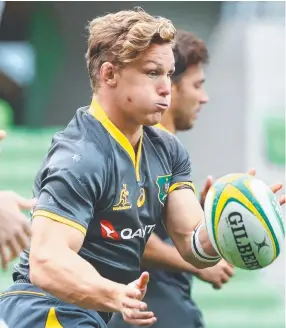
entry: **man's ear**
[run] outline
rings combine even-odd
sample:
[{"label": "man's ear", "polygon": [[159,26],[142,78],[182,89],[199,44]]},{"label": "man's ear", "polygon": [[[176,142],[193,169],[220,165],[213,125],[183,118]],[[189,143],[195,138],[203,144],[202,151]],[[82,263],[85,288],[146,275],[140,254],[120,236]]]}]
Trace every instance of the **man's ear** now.
[{"label": "man's ear", "polygon": [[115,87],[117,84],[117,79],[116,68],[113,64],[109,62],[104,62],[106,63],[103,63],[100,69],[100,76],[102,81],[111,87]]}]

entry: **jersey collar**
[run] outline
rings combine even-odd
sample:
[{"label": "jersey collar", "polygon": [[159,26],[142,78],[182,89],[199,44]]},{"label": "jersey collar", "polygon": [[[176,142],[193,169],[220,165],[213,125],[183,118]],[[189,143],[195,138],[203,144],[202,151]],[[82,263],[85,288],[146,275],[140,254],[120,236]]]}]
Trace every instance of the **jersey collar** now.
[{"label": "jersey collar", "polygon": [[140,137],[138,149],[136,155],[134,149],[129,141],[126,137],[109,119],[107,115],[103,109],[97,101],[93,99],[91,104],[89,110],[92,116],[101,122],[101,123],[107,131],[115,140],[128,154],[132,162],[135,169],[137,181],[140,181],[140,163],[142,148],[142,142],[143,136]]}]

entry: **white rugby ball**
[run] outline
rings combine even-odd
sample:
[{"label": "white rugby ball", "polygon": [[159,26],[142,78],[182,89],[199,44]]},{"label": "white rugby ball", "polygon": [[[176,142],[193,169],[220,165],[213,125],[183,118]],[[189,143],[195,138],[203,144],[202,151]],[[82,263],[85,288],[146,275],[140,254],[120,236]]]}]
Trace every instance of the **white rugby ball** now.
[{"label": "white rugby ball", "polygon": [[229,174],[217,180],[210,189],[207,195],[204,206],[206,226],[211,243],[218,253],[226,260],[235,266],[243,269],[252,270],[263,268],[271,264],[279,255],[284,243],[285,233],[281,207],[276,197],[268,186],[260,180],[247,174]]}]

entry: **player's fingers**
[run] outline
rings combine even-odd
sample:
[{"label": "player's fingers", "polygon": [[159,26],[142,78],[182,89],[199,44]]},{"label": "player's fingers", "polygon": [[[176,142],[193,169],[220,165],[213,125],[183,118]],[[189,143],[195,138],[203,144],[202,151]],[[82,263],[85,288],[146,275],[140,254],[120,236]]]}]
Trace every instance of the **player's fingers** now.
[{"label": "player's fingers", "polygon": [[137,287],[141,290],[145,289],[149,281],[149,273],[145,271],[145,273],[144,271],[136,282]]},{"label": "player's fingers", "polygon": [[220,282],[214,282],[216,283],[212,283],[214,284],[212,285],[214,289],[218,289],[217,290],[222,288],[222,283]]},{"label": "player's fingers", "polygon": [[282,189],[283,185],[280,183],[275,183],[277,184],[272,184],[274,185],[270,186],[270,190],[271,189],[273,193],[277,193],[278,191]]},{"label": "player's fingers", "polygon": [[286,202],[286,195],[282,195],[279,199],[279,202],[281,206],[285,204]]},{"label": "player's fingers", "polygon": [[124,308],[135,309],[139,310],[144,311],[147,309],[147,305],[146,303],[139,300],[135,298],[126,297],[122,300],[122,304]]},{"label": "player's fingers", "polygon": [[3,140],[6,136],[6,132],[4,130],[0,130],[0,140]]},{"label": "player's fingers", "polygon": [[0,244],[0,251],[1,265],[3,270],[6,270],[7,268],[7,267],[9,260],[9,256],[8,249],[7,249],[5,244]]},{"label": "player's fingers", "polygon": [[256,174],[256,169],[254,168],[252,168],[248,170],[247,174],[253,176],[257,175]]},{"label": "player's fingers", "polygon": [[134,311],[133,309],[125,308],[123,311],[124,315],[130,319],[149,319],[154,317],[154,313],[150,311]]},{"label": "player's fingers", "polygon": [[135,298],[137,299],[141,297],[141,294],[140,290],[139,290],[133,286],[131,286],[129,285],[126,291],[126,296],[130,298]]},{"label": "player's fingers", "polygon": [[10,238],[7,242],[7,246],[10,252],[9,257],[9,261],[11,261],[16,258],[17,258],[20,253],[22,250],[22,248],[16,236],[13,236],[13,238]]},{"label": "player's fingers", "polygon": [[17,194],[15,194],[15,198],[17,203],[20,208],[20,209],[25,210],[29,210],[33,208],[36,204],[36,199],[27,199]]},{"label": "player's fingers", "polygon": [[202,194],[205,194],[205,196],[208,192],[213,183],[213,178],[212,176],[208,176],[203,190],[202,189]]},{"label": "player's fingers", "polygon": [[224,267],[224,271],[229,277],[233,277],[235,273],[234,267],[230,265],[227,265]]},{"label": "player's fingers", "polygon": [[212,176],[208,176],[204,187],[200,194],[200,201],[202,206],[204,205],[205,199],[207,194],[213,183],[213,178]]},{"label": "player's fingers", "polygon": [[223,284],[228,282],[230,278],[227,274],[223,273],[225,274],[222,274],[221,279],[221,281]]},{"label": "player's fingers", "polygon": [[142,326],[145,327],[153,325],[157,320],[155,317],[148,319],[129,319],[128,317],[124,317],[123,315],[123,319],[128,323],[132,325],[138,326]]},{"label": "player's fingers", "polygon": [[24,224],[22,230],[16,235],[17,241],[21,249],[21,251],[29,246],[30,238],[31,234],[31,230],[28,224]]}]

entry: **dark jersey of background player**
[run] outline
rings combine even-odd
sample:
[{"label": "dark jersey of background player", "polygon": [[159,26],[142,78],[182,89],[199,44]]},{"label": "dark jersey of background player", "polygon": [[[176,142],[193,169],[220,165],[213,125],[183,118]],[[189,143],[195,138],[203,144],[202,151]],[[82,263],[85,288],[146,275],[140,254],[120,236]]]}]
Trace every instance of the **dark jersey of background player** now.
[{"label": "dark jersey of background player", "polygon": [[[183,184],[192,188],[191,175],[191,166],[188,153],[173,135],[153,127],[145,127],[139,146],[137,159],[135,163],[134,151],[124,136],[112,123],[98,104],[93,102],[91,108],[91,115],[86,108],[79,109],[74,118],[63,132],[56,134],[42,167],[39,171],[35,180],[34,195],[39,199],[33,215],[40,215],[71,226],[83,232],[86,236],[79,254],[96,268],[102,276],[120,283],[128,283],[136,278],[140,271],[140,260],[146,243],[156,224],[160,222],[164,204],[167,194]],[[29,280],[29,254],[27,250],[21,257],[20,263],[15,266],[14,280],[25,279]]]}]

